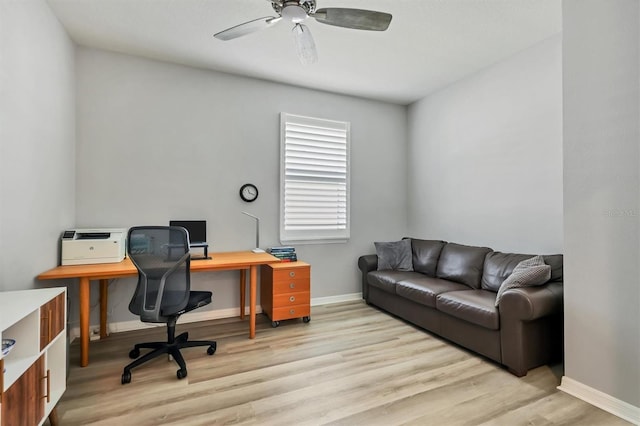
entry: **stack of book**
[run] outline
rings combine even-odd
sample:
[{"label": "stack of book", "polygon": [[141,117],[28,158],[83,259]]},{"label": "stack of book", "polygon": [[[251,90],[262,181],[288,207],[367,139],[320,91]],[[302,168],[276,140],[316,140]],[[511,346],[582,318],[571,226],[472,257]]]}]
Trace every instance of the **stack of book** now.
[{"label": "stack of book", "polygon": [[267,252],[274,256],[279,258],[283,262],[297,262],[297,255],[294,247],[288,246],[278,246],[276,247],[271,247],[267,249]]}]

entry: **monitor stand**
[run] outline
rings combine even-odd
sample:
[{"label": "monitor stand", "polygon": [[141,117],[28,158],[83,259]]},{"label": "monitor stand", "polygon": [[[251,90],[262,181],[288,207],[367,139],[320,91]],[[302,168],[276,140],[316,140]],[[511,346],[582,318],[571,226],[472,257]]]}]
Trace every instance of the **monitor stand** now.
[{"label": "monitor stand", "polygon": [[190,243],[190,249],[197,248],[203,248],[203,255],[202,257],[198,256],[197,257],[191,256],[191,260],[203,260],[210,259],[212,258],[208,256],[208,243]]}]

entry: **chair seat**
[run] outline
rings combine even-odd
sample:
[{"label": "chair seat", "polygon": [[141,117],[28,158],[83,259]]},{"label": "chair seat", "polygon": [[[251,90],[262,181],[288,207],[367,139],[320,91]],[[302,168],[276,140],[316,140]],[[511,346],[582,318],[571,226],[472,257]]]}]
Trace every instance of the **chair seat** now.
[{"label": "chair seat", "polygon": [[[188,312],[197,308],[212,303],[212,292],[208,291],[190,291],[188,301],[185,307],[178,311],[168,308],[169,310],[162,309],[160,312],[161,316],[156,322],[166,322],[166,319],[172,317],[181,315],[183,313]],[[176,299],[179,301],[183,293],[166,291],[164,294],[164,301],[171,306],[169,301]],[[141,314],[142,300],[143,295],[138,295],[134,304],[134,310],[131,311],[139,316]],[[157,292],[152,292],[147,295],[148,300],[154,300],[157,296]]]},{"label": "chair seat", "polygon": [[[212,303],[212,292],[208,291],[190,291],[188,301],[186,306],[181,310],[177,312],[166,312],[163,310],[161,310],[161,316],[166,317],[178,316],[182,314],[206,305]],[[167,296],[171,297],[170,292],[166,292]]]},{"label": "chair seat", "polygon": [[200,307],[212,303],[212,291],[190,291],[189,300],[185,308],[185,312],[187,312]]}]

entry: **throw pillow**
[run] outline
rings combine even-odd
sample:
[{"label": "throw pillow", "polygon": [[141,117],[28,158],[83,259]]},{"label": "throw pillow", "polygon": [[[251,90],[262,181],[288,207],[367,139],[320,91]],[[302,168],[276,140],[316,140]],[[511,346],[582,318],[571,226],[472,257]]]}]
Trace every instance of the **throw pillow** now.
[{"label": "throw pillow", "polygon": [[546,265],[542,256],[535,256],[535,257],[521,261],[516,266],[510,276],[505,279],[498,290],[495,305],[497,307],[504,292],[509,289],[532,286],[541,285],[547,282],[551,276],[551,265]]},{"label": "throw pillow", "polygon": [[378,259],[378,270],[413,271],[411,243],[411,239],[406,239],[394,242],[375,242],[376,252]]}]

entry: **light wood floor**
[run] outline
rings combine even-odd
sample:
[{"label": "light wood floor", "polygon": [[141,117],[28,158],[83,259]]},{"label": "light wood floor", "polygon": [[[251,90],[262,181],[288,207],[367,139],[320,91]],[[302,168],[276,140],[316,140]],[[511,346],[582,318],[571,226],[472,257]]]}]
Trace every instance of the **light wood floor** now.
[{"label": "light wood floor", "polygon": [[418,329],[361,302],[312,307],[311,323],[305,324],[300,320],[284,321],[274,330],[264,315],[259,315],[256,340],[248,340],[248,323],[233,319],[178,325],[178,332],[188,330],[192,339],[215,339],[219,343],[216,355],[206,356],[204,347],[184,350],[189,376],[181,381],[176,378],[176,365],[163,357],[133,370],[132,383],[120,385],[121,369],[130,361],[127,354],[135,342],[164,339],[164,328],[115,334],[103,341],[91,342],[89,367],[78,368],[79,348],[74,342],[71,347],[71,366],[67,390],[57,408],[61,425],[204,425],[225,424],[282,425],[627,425],[623,420],[557,390],[559,379],[549,367],[536,368],[523,378],[517,378],[495,364]]}]

